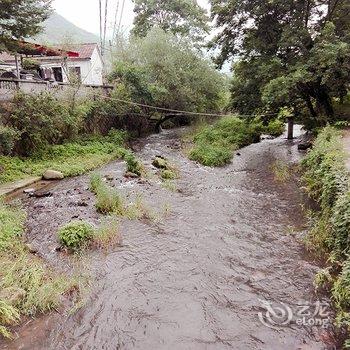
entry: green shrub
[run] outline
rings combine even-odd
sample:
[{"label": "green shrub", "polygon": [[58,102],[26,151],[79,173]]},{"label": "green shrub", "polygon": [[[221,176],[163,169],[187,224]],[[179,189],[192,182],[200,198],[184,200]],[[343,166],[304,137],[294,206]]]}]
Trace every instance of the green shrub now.
[{"label": "green shrub", "polygon": [[94,231],[93,227],[89,224],[82,221],[73,221],[58,230],[58,236],[60,243],[72,250],[76,250],[80,248],[84,245],[88,243],[93,237]]},{"label": "green shrub", "polygon": [[90,181],[89,190],[95,194],[97,194],[100,188],[104,185],[101,175],[97,174],[98,173],[93,173],[90,177]]},{"label": "green shrub", "polygon": [[329,125],[320,132],[314,144],[313,149],[309,151],[302,163],[304,170],[303,178],[309,195],[320,204],[319,212],[315,215],[312,223],[308,240],[308,246],[322,257],[328,254],[328,261],[330,265],[326,271],[332,271],[332,275],[327,273],[326,280],[322,277],[317,277],[320,283],[324,281],[333,285],[331,289],[332,297],[338,313],[337,318],[338,324],[346,327],[350,331],[349,313],[350,303],[350,261],[349,257],[350,249],[350,177],[345,165],[345,157],[339,131]]},{"label": "green shrub", "polygon": [[118,192],[114,189],[111,188],[106,185],[105,185],[98,187],[96,202],[95,206],[96,206],[97,211],[101,213],[101,214],[122,213],[123,211],[123,201],[121,197]]},{"label": "green shrub", "polygon": [[56,144],[62,142],[64,138],[64,132],[69,123],[74,123],[75,121],[70,120],[68,109],[49,93],[43,93],[32,95],[27,95],[20,93],[15,96],[13,109],[9,119],[10,124],[18,130],[21,134],[18,147],[22,155],[29,155],[43,149],[50,144]]},{"label": "green shrub", "polygon": [[345,157],[340,138],[340,133],[331,127],[326,127],[318,136],[314,144],[313,149],[309,151],[307,155],[302,162],[302,165],[304,169],[303,179],[306,184],[307,190],[311,197],[318,201],[324,209],[332,207],[337,199],[338,195],[346,191],[348,184],[348,177],[344,162]]},{"label": "green shrub", "polygon": [[40,63],[37,63],[39,62],[35,60],[30,58],[24,58],[22,61],[22,68],[25,70],[33,70],[38,71],[36,70],[40,69]]},{"label": "green shrub", "polygon": [[11,127],[0,125],[0,154],[6,155],[10,155],[12,152],[16,143],[19,139],[19,135],[20,135],[19,131]]},{"label": "green shrub", "polygon": [[336,202],[332,211],[331,221],[332,229],[332,245],[335,251],[342,256],[348,256],[350,252],[350,189],[349,191],[339,196],[338,200]]},{"label": "green shrub", "polygon": [[21,238],[24,231],[25,215],[20,209],[0,203],[0,336],[11,337],[11,333],[8,328],[19,321],[21,315],[33,316],[38,312],[42,313],[53,309],[59,306],[63,294],[72,288],[76,288],[77,284],[75,279],[70,277],[59,275],[50,270],[40,259],[29,253]]},{"label": "green shrub", "polygon": [[189,158],[207,166],[221,166],[229,163],[233,155],[233,151],[237,149],[259,141],[262,129],[260,123],[251,122],[251,124],[236,117],[224,117],[211,126],[204,126],[193,136],[194,146],[189,153]]},{"label": "green shrub", "polygon": [[143,169],[143,167],[141,163],[135,156],[132,152],[126,152],[124,156],[124,160],[126,161],[127,167],[127,171],[135,174],[139,176],[141,176]]},{"label": "green shrub", "polygon": [[208,166],[222,166],[230,162],[232,158],[232,153],[233,151],[230,146],[221,145],[217,145],[202,143],[198,143],[190,152],[188,157],[192,160],[197,161],[203,165]]},{"label": "green shrub", "polygon": [[348,309],[350,306],[350,260],[347,260],[344,264],[340,275],[335,282],[332,289],[332,297],[336,304],[337,308],[342,310],[344,309]]},{"label": "green shrub", "polygon": [[47,168],[59,169],[64,173],[65,177],[73,176],[77,176],[104,164],[123,155],[125,151],[123,147],[125,136],[125,132],[113,130],[111,136],[93,136],[83,137],[78,140],[60,145],[49,146],[44,150],[28,158],[10,157],[0,156],[0,160],[3,170],[0,174],[0,183],[3,183],[16,180],[30,176],[40,176]]},{"label": "green shrub", "polygon": [[268,125],[264,128],[264,133],[268,134],[275,137],[279,136],[283,134],[285,130],[285,123],[278,119],[273,119],[275,120],[271,120]]},{"label": "green shrub", "polygon": [[23,211],[17,208],[12,207],[4,204],[0,201],[0,252],[5,250],[7,248],[11,247],[16,240],[23,234],[24,230],[24,225],[25,215]]},{"label": "green shrub", "polygon": [[177,175],[175,171],[168,169],[164,169],[161,171],[161,175],[162,179],[167,180],[173,180],[177,178]]}]

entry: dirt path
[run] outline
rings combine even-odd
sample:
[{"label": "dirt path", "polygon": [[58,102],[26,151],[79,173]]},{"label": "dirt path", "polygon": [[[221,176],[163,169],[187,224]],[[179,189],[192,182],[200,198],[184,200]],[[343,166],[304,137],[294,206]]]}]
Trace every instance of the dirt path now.
[{"label": "dirt path", "polygon": [[[176,164],[181,173],[176,192],[163,188],[156,174],[147,181],[127,180],[123,178],[124,164],[116,161],[99,171],[114,178],[111,183],[131,199],[138,193],[142,194],[144,202],[159,213],[171,210],[166,216],[162,214],[158,223],[124,220],[121,224],[124,245],[106,254],[95,252],[90,263],[96,281],[85,306],[76,313],[59,315],[51,322],[39,321],[24,329],[21,339],[2,348],[11,349],[209,349],[269,349],[327,349],[328,334],[326,330],[313,326],[299,326],[293,322],[276,325],[276,329],[263,325],[257,314],[265,311],[260,299],[280,305],[284,303],[294,310],[299,306],[315,300],[312,282],[316,267],[306,257],[301,244],[297,243],[294,233],[303,229],[304,221],[300,206],[301,196],[295,180],[285,184],[276,182],[271,167],[277,159],[292,165],[301,158],[294,144],[283,139],[267,140],[243,149],[230,165],[221,169],[212,169],[200,166],[186,159],[180,151],[177,130],[149,137],[138,144],[138,154],[150,170],[152,157],[161,154]],[[94,199],[87,189],[88,175],[60,182],[53,190],[53,197],[25,200],[28,211],[28,237],[50,263],[64,265],[62,257],[55,250],[56,244],[55,234],[57,227],[73,218],[85,219],[97,224],[101,218],[94,210]],[[78,206],[83,200],[88,206]],[[52,330],[48,333],[44,332],[45,327]]]}]

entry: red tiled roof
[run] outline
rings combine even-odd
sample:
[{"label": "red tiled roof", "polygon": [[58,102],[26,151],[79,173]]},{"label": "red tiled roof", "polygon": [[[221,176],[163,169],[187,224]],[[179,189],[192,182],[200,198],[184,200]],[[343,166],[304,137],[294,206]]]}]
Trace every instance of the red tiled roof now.
[{"label": "red tiled roof", "polygon": [[[94,43],[89,43],[85,44],[78,44],[70,46],[68,51],[68,56],[71,57],[78,59],[90,59],[96,47],[98,47],[98,44]],[[9,62],[15,61],[15,57],[11,54],[6,52],[1,52],[0,55],[0,61]],[[75,52],[79,54],[79,56],[76,56]],[[70,53],[72,53],[72,55],[69,54]],[[58,49],[58,47],[55,48]]]},{"label": "red tiled roof", "polygon": [[98,46],[98,44],[94,43],[88,43],[84,44],[79,44],[70,46],[69,48],[71,51],[78,52],[79,54],[79,58],[86,59],[91,58],[94,51]]}]

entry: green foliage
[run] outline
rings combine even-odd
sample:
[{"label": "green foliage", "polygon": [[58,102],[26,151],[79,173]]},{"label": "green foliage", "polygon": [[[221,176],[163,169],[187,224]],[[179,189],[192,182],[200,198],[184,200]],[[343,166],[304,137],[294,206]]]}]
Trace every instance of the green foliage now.
[{"label": "green foliage", "polygon": [[337,200],[335,203],[332,211],[331,222],[333,234],[332,239],[332,245],[337,253],[341,256],[348,256],[350,252],[350,188],[348,191],[339,195]]},{"label": "green foliage", "polygon": [[142,164],[136,157],[132,152],[125,152],[124,157],[125,162],[126,160],[127,168],[127,172],[130,172],[139,176],[141,176],[143,171],[143,167]]},{"label": "green foliage", "polygon": [[42,261],[29,253],[23,243],[21,238],[24,231],[25,215],[20,209],[0,203],[0,336],[11,337],[11,334],[7,327],[17,323],[22,315],[33,316],[38,312],[42,313],[51,310],[59,305],[62,294],[73,287],[76,282],[70,277],[57,275],[47,268]]},{"label": "green foliage", "polygon": [[[155,105],[159,107],[198,112],[217,112],[221,110],[226,102],[226,82],[224,76],[215,70],[211,63],[195,50],[190,42],[156,28],[149,32],[145,38],[132,38],[125,48],[118,51],[115,57],[115,62],[112,74],[110,76],[110,80],[118,84],[119,89],[123,91],[124,99],[139,103]],[[125,107],[124,114],[137,115],[156,118],[160,118],[160,112],[149,108],[129,105]],[[159,57],[163,58],[159,62]]]},{"label": "green foliage", "polygon": [[103,186],[103,181],[101,175],[97,174],[98,173],[93,173],[90,177],[90,181],[89,190],[95,194],[97,194],[98,190]]},{"label": "green foliage", "polygon": [[96,203],[96,210],[102,214],[123,213],[123,201],[117,190],[114,189],[104,184],[104,185],[99,187],[96,196],[97,196]]},{"label": "green foliage", "polygon": [[179,34],[185,36],[190,36],[194,39],[198,39],[208,32],[208,19],[204,10],[198,5],[197,1],[191,0],[165,0],[161,1],[145,0],[135,0],[135,5],[134,9],[135,15],[133,33],[138,36],[146,36],[152,27],[158,27],[165,31],[169,31],[175,34]]},{"label": "green foliage", "polygon": [[338,311],[337,321],[339,325],[344,326],[350,331],[349,315],[350,301],[350,261],[349,256],[350,248],[350,175],[345,167],[343,150],[339,131],[329,125],[320,132],[311,151],[310,150],[302,163],[304,174],[303,178],[309,195],[320,203],[320,211],[313,214],[312,224],[307,244],[313,250],[323,257],[328,253],[330,266],[326,269],[327,273],[318,275],[315,281],[321,284],[327,283],[331,285],[332,298]]},{"label": "green foliage", "polygon": [[0,200],[0,252],[2,252],[8,248],[12,246],[13,242],[19,237],[21,236],[24,230],[24,222],[25,216],[22,210],[3,204]]},{"label": "green foliage", "polygon": [[197,161],[206,166],[221,166],[227,164],[232,158],[234,150],[260,140],[262,125],[255,123],[249,123],[236,117],[224,117],[212,125],[202,127],[200,131],[196,133],[193,139],[194,143],[194,147],[190,151],[189,156],[191,160]]},{"label": "green foliage", "polygon": [[44,20],[47,19],[50,13],[50,7],[51,1],[47,0],[18,0],[14,1],[2,1],[0,8],[1,35],[0,38],[0,52],[5,49],[12,50],[16,50],[18,45],[13,39],[21,39],[31,37],[39,33],[42,29],[41,25]]},{"label": "green foliage", "polygon": [[309,194],[320,203],[322,209],[332,208],[339,195],[345,192],[348,186],[348,175],[344,163],[344,154],[338,131],[331,127],[326,127],[318,136],[313,148],[304,159],[302,163],[305,169],[305,172],[303,178],[307,186]]},{"label": "green foliage", "polygon": [[283,134],[285,130],[285,126],[284,122],[278,119],[274,119],[273,121],[272,119],[264,129],[263,132],[270,135],[275,137],[279,136]]},{"label": "green foliage", "polygon": [[242,113],[249,114],[264,111],[277,113],[280,108],[286,106],[291,108],[296,115],[311,126],[324,125],[335,118],[333,98],[341,100],[346,96],[350,78],[349,60],[350,48],[349,36],[350,32],[350,5],[348,1],[308,1],[306,7],[305,2],[279,1],[211,0],[211,10],[218,32],[217,36],[212,40],[212,47],[220,50],[216,60],[219,65],[234,57],[241,57],[240,61],[233,66],[232,99],[232,107]]},{"label": "green foliage", "polygon": [[71,118],[68,108],[49,93],[41,93],[37,95],[27,95],[20,93],[15,96],[13,103],[12,112],[9,118],[9,123],[20,132],[20,137],[17,145],[22,155],[31,155],[38,151],[45,149],[48,145],[60,143],[65,139],[77,135],[79,127],[79,118]]},{"label": "green foliage", "polygon": [[95,204],[97,211],[103,214],[109,214],[116,213],[122,214],[124,210],[123,205],[123,199],[116,190],[110,187],[102,180],[101,176],[97,174],[93,174],[90,178],[90,189],[97,197],[96,204]]},{"label": "green foliage", "polygon": [[91,170],[123,155],[125,151],[123,147],[126,135],[124,132],[114,130],[107,136],[90,136],[82,137],[78,140],[74,142],[70,142],[59,145],[48,146],[45,150],[28,158],[0,156],[0,183],[4,183],[31,176],[41,176],[46,169],[56,169],[62,171],[66,177],[79,175]]},{"label": "green foliage", "polygon": [[22,58],[22,64],[21,64],[23,69],[26,70],[34,70],[36,71],[40,69],[40,63],[37,61],[33,59],[28,58],[24,58],[23,60]]},{"label": "green foliage", "polygon": [[333,299],[335,302],[338,309],[348,309],[350,306],[350,260],[347,260],[344,264],[342,271],[340,275],[335,282],[332,289],[332,295]]},{"label": "green foliage", "polygon": [[11,338],[11,334],[4,325],[11,325],[16,324],[19,320],[20,319],[20,315],[17,309],[4,300],[0,300],[0,337],[1,335],[6,338]]},{"label": "green foliage", "polygon": [[167,169],[163,169],[161,172],[161,175],[162,179],[167,180],[173,180],[177,178],[177,175],[175,171]]},{"label": "green foliage", "polygon": [[65,246],[74,251],[79,249],[83,246],[87,244],[92,238],[94,233],[94,228],[89,224],[85,222],[81,221],[73,221],[58,230],[58,235],[59,241]]},{"label": "green foliage", "polygon": [[11,154],[16,143],[19,139],[19,131],[11,127],[7,126],[0,125],[0,154],[6,155],[10,155]]}]

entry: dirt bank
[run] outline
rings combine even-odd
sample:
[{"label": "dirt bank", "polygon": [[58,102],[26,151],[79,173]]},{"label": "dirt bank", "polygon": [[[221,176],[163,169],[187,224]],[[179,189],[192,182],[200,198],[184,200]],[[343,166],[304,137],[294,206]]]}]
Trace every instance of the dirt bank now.
[{"label": "dirt bank", "polygon": [[[243,149],[228,167],[213,169],[200,166],[188,160],[180,150],[179,135],[182,130],[174,130],[158,135],[153,135],[135,145],[139,156],[153,175],[147,180],[128,180],[122,177],[126,166],[121,162],[113,162],[99,171],[113,180],[108,182],[122,191],[130,203],[137,194],[141,194],[145,205],[157,213],[155,221],[136,221],[122,220],[120,227],[124,244],[107,253],[95,252],[86,266],[92,273],[95,282],[85,306],[76,313],[67,313],[37,322],[24,329],[20,340],[4,345],[3,349],[247,349],[321,349],[330,347],[331,340],[327,330],[313,326],[299,326],[292,321],[272,328],[259,321],[258,313],[267,314],[260,299],[280,306],[284,303],[293,310],[299,306],[316,300],[312,283],[317,268],[306,255],[301,244],[296,241],[295,233],[303,230],[305,223],[301,209],[302,197],[296,182],[280,183],[275,180],[272,168],[277,160],[290,164],[296,164],[301,156],[295,144],[284,139],[266,140]],[[53,197],[23,200],[28,211],[28,239],[49,263],[67,270],[70,265],[60,252],[55,251],[57,244],[55,236],[58,227],[74,218],[87,220],[98,225],[101,218],[94,209],[94,197],[88,190],[88,175],[62,181],[51,189]],[[164,188],[151,165],[152,158],[157,155],[164,155],[179,168],[181,178],[176,181],[177,192]]]}]

